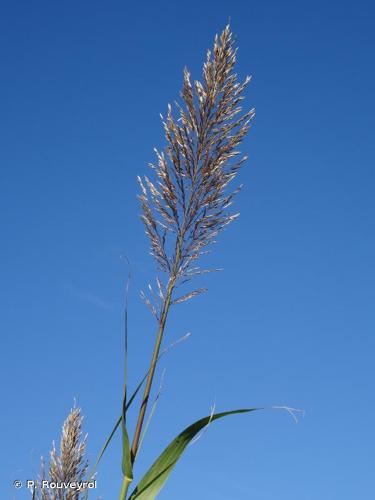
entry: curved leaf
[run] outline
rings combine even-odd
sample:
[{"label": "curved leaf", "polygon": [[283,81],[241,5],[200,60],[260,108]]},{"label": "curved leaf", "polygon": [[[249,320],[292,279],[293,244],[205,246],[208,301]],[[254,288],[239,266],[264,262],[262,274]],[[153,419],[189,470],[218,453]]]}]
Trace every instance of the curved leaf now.
[{"label": "curved leaf", "polygon": [[200,419],[188,427],[177,436],[162,453],[146,473],[130,496],[129,500],[154,500],[156,496],[162,488],[167,480],[172,470],[187,446],[200,431],[211,422],[223,417],[234,414],[247,413],[261,408],[251,408],[249,409],[242,409],[214,414],[210,416]]}]

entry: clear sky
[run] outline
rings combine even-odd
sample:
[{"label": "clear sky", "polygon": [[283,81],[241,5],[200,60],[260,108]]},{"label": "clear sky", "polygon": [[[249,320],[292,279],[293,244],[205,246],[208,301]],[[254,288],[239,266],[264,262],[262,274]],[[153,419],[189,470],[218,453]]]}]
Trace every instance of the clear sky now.
[{"label": "clear sky", "polygon": [[[242,217],[223,234],[209,263],[225,270],[204,280],[209,293],[175,309],[167,327],[166,344],[191,331],[192,338],[169,353],[162,363],[166,370],[162,396],[140,459],[139,472],[190,422],[207,414],[215,401],[217,410],[258,405],[289,405],[306,410],[306,416],[297,425],[286,413],[275,411],[232,417],[216,423],[186,453],[159,498],[167,500],[341,500],[368,499],[374,495],[374,323],[374,233],[374,87],[374,3],[362,1],[261,1],[153,2],[16,0],[2,3],[0,17],[0,132],[1,314],[1,497],[15,499],[30,498],[25,490],[13,490],[13,479],[25,480],[37,472],[40,454],[47,455],[52,439],[58,439],[62,422],[76,397],[85,414],[85,429],[89,434],[89,457],[93,459],[119,413],[122,381],[123,290],[127,269],[120,256],[126,253],[132,264],[130,307],[130,384],[134,385],[148,364],[155,327],[152,319],[139,297],[139,291],[154,279],[154,269],[139,217],[136,175],[147,173],[154,146],[164,146],[159,114],[178,96],[185,64],[199,79],[201,64],[216,32],[230,19],[239,44],[238,74],[253,74],[246,104],[258,110],[253,129],[242,147],[251,157],[240,178],[246,187],[236,202]],[[97,495],[106,500],[117,498],[121,477],[118,443],[111,447],[99,470]]]}]

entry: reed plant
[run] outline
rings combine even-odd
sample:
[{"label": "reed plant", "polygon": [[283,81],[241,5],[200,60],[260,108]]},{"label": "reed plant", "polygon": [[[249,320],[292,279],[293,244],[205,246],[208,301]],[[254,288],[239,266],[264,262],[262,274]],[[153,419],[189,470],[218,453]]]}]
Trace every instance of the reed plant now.
[{"label": "reed plant", "polygon": [[248,409],[219,414],[213,414],[195,423],[180,434],[161,454],[128,497],[128,491],[133,479],[133,468],[136,461],[153,383],[158,362],[169,312],[174,305],[184,302],[206,291],[206,288],[191,288],[184,292],[180,291],[183,286],[189,286],[197,276],[214,271],[210,268],[201,267],[201,257],[209,252],[219,233],[240,215],[231,211],[231,205],[241,186],[233,187],[233,182],[247,157],[240,154],[239,147],[247,133],[255,113],[253,108],[243,113],[242,104],[245,90],[250,81],[250,76],[240,83],[234,70],[237,50],[234,46],[233,36],[229,25],[215,39],[213,49],[208,51],[203,68],[202,81],[192,81],[188,69],[184,70],[180,102],[175,103],[174,109],[169,104],[165,119],[162,115],[166,144],[163,151],[155,150],[156,162],[151,165],[151,176],[138,177],[143,224],[151,245],[151,253],[156,265],[155,286],[149,285],[149,295],[142,294],[156,321],[156,336],[131,445],[126,424],[126,387],[121,421],[123,442],[123,481],[119,500],[154,499],[159,492],[186,446],[207,423],[228,414],[252,411]]},{"label": "reed plant", "polygon": [[[210,252],[220,233],[240,215],[232,211],[232,204],[242,185],[234,185],[237,175],[247,158],[241,154],[239,148],[249,129],[255,113],[254,109],[242,111],[242,102],[250,77],[239,83],[235,68],[237,51],[229,24],[214,41],[213,49],[208,51],[203,67],[202,80],[192,82],[189,71],[185,68],[180,99],[173,107],[169,105],[165,117],[161,116],[166,143],[163,151],[155,150],[157,160],[152,164],[149,176],[139,177],[141,216],[149,242],[156,269],[154,285],[149,284],[147,293],[142,293],[142,297],[155,319],[155,336],[149,368],[129,398],[127,379],[127,305],[125,313],[125,379],[121,412],[91,471],[86,474],[87,463],[82,461],[85,442],[79,440],[82,419],[78,410],[73,411],[64,425],[60,456],[52,449],[48,475],[52,478],[92,478],[102,457],[119,427],[122,435],[122,483],[119,495],[120,500],[152,500],[156,498],[188,444],[211,422],[229,415],[252,412],[258,408],[247,408],[218,413],[213,412],[184,429],[163,451],[129,493],[134,479],[133,472],[147,424],[144,419],[154,411],[149,406],[158,362],[166,350],[162,344],[169,314],[173,307],[205,292],[207,288],[193,287],[195,278],[218,270],[200,264],[204,256]],[[143,388],[143,392],[135,417],[136,424],[131,440],[127,419],[128,411]],[[61,497],[49,496],[37,488],[36,493],[41,500]]]}]

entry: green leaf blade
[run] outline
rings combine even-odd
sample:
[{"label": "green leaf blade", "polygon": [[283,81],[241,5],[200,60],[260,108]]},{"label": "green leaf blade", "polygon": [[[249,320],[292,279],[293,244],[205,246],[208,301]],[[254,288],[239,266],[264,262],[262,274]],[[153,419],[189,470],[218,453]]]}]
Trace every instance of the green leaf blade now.
[{"label": "green leaf blade", "polygon": [[154,500],[156,496],[161,490],[168,478],[177,462],[183,453],[187,446],[198,433],[211,422],[230,415],[253,412],[261,408],[249,408],[224,412],[205,417],[197,421],[188,427],[183,431],[173,440],[156,460],[143,477],[129,498],[129,500]]}]

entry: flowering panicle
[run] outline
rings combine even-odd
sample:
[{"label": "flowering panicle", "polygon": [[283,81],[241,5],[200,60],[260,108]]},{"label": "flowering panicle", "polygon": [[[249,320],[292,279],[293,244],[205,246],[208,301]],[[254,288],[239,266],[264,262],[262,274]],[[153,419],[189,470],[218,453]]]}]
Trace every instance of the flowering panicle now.
[{"label": "flowering panicle", "polygon": [[50,461],[47,475],[46,468],[43,458],[41,460],[41,467],[40,478],[36,483],[37,485],[33,492],[33,498],[37,498],[41,500],[74,500],[83,499],[86,494],[83,490],[79,490],[68,488],[42,488],[42,481],[48,481],[49,483],[64,484],[79,483],[83,482],[87,470],[88,464],[84,457],[86,445],[86,437],[82,438],[82,425],[83,417],[79,408],[74,407],[69,414],[63,425],[60,446],[60,453],[58,453],[54,441],[52,444],[52,448],[50,452]]},{"label": "flowering panicle", "polygon": [[[163,124],[167,146],[163,152],[156,151],[157,163],[151,165],[156,178],[152,182],[146,175],[143,180],[138,178],[141,189],[142,220],[151,243],[151,253],[155,259],[159,269],[167,275],[167,285],[173,282],[173,287],[209,270],[202,269],[195,264],[202,254],[207,253],[207,247],[212,244],[220,231],[238,216],[228,210],[240,188],[230,189],[230,185],[246,157],[240,157],[238,147],[248,131],[250,122],[254,116],[254,110],[242,113],[241,103],[244,91],[250,80],[248,76],[241,85],[233,71],[236,61],[236,51],[229,26],[226,26],[220,37],[216,36],[213,51],[208,51],[204,65],[202,82],[196,81],[192,84],[189,71],[185,69],[181,94],[182,104],[176,103],[178,118],[175,118],[170,104]],[[184,296],[185,301],[199,292],[195,291]],[[173,302],[182,302],[183,296]]]}]

